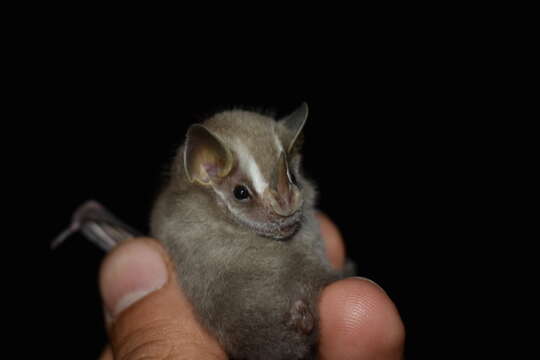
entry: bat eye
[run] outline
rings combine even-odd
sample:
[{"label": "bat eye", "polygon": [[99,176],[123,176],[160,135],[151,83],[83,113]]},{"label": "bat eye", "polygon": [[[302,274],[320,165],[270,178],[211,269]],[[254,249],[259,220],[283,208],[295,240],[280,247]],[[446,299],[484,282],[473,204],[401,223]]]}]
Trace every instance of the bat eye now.
[{"label": "bat eye", "polygon": [[248,190],[245,186],[241,185],[237,185],[234,189],[233,193],[234,193],[235,198],[239,200],[244,200],[250,197],[250,194]]}]

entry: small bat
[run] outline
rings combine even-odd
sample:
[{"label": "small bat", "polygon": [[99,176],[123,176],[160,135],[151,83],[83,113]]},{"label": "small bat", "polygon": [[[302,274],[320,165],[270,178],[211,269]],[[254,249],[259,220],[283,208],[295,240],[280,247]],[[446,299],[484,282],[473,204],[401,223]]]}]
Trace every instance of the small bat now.
[{"label": "small bat", "polygon": [[[200,124],[192,125],[172,164],[168,182],[156,200],[151,216],[151,235],[162,242],[176,265],[179,282],[193,305],[202,324],[215,336],[232,359],[315,359],[318,336],[318,300],[321,290],[327,285],[354,271],[354,265],[350,261],[345,272],[334,270],[327,259],[315,212],[316,191],[313,184],[304,177],[301,170],[302,131],[308,115],[308,105],[304,103],[291,114],[277,121],[272,117],[250,111],[234,110],[218,113]],[[76,211],[71,227],[54,242],[55,247],[74,231],[80,230],[106,251],[123,239],[139,235],[95,202],[88,202]]]}]

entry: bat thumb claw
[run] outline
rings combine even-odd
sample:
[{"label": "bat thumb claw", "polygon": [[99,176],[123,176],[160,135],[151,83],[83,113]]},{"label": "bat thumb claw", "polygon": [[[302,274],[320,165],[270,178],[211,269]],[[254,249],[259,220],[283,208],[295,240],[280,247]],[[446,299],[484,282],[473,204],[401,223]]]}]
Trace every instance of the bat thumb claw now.
[{"label": "bat thumb claw", "polygon": [[61,233],[52,241],[50,245],[50,249],[53,250],[57,248],[60,245],[69,237],[80,230],[80,223],[76,222],[72,222],[72,223],[69,228],[66,229]]},{"label": "bat thumb claw", "polygon": [[140,232],[123,223],[99,203],[90,199],[77,208],[73,215],[70,226],[54,239],[51,245],[51,249],[55,249],[73,234],[80,231],[86,238],[105,251],[109,251],[122,241],[128,238],[143,236]]},{"label": "bat thumb claw", "polygon": [[50,249],[53,250],[60,246],[64,241],[75,233],[81,231],[85,219],[85,215],[88,211],[92,209],[96,209],[100,210],[104,208],[95,200],[88,200],[77,208],[72,217],[72,220],[70,226],[59,234],[50,244]]}]

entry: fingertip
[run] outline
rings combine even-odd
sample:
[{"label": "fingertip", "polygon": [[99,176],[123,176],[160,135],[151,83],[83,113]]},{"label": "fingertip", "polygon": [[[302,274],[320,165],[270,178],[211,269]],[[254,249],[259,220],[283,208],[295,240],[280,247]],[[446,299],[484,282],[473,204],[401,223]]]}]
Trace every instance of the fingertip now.
[{"label": "fingertip", "polygon": [[383,290],[370,280],[359,278],[348,278],[329,285],[323,292],[320,303],[321,323],[321,335],[320,352],[323,359],[371,359],[375,358],[388,359],[398,359],[402,358],[405,333],[404,327],[394,304]]},{"label": "fingertip", "polygon": [[169,277],[166,261],[158,247],[147,239],[134,239],[126,241],[113,250],[105,259],[100,270],[100,287],[106,312],[106,316],[112,319],[132,304],[147,295],[163,287]]}]

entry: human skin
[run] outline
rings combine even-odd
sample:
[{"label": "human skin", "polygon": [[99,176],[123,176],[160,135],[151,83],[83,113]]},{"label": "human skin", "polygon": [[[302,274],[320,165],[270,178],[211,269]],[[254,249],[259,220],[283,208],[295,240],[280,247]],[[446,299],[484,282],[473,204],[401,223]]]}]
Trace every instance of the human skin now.
[{"label": "human skin", "polygon": [[[217,342],[198,322],[191,305],[187,300],[176,280],[176,272],[166,252],[158,241],[148,238],[139,238],[126,241],[108,254],[101,267],[100,284],[110,342],[99,360],[123,359],[132,360],[145,358],[160,359],[228,359]],[[320,336],[319,353],[322,360],[373,359],[391,360],[402,358],[405,333],[403,324],[395,306],[382,288],[369,279],[355,277],[338,281],[327,286],[322,292],[319,305],[320,317]],[[327,216],[319,214],[320,227],[325,241],[327,255],[332,265],[338,269],[342,268],[345,262],[345,247],[339,231]]]}]

